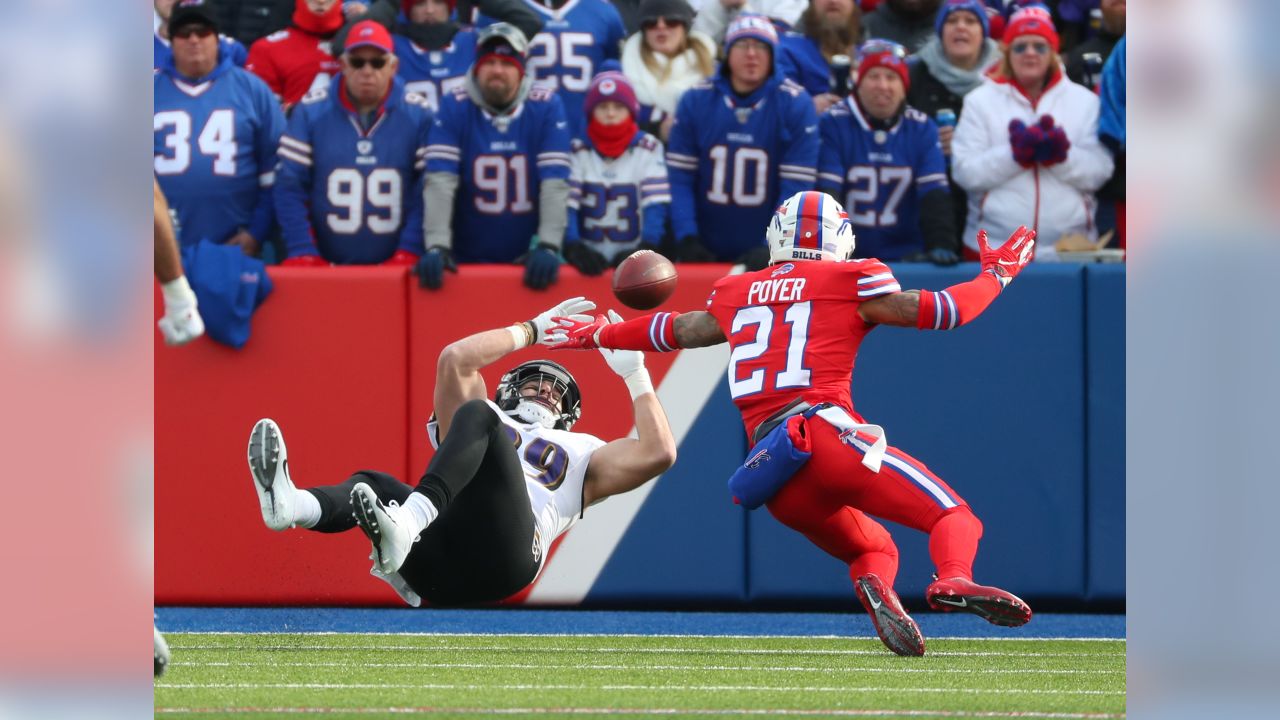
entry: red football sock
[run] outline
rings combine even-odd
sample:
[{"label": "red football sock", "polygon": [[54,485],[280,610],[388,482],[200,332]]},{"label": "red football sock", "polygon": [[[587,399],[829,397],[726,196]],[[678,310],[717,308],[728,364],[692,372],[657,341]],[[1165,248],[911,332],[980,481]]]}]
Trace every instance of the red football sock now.
[{"label": "red football sock", "polygon": [[972,580],[972,566],[983,530],[982,524],[967,506],[962,505],[952,509],[941,516],[930,531],[929,548],[931,557],[937,569],[938,578],[943,579],[957,577]]},{"label": "red football sock", "polygon": [[892,553],[880,552],[870,552],[860,555],[850,566],[850,577],[855,581],[859,576],[869,573],[873,573],[880,577],[889,587],[893,586],[895,581],[899,563],[896,547]]}]

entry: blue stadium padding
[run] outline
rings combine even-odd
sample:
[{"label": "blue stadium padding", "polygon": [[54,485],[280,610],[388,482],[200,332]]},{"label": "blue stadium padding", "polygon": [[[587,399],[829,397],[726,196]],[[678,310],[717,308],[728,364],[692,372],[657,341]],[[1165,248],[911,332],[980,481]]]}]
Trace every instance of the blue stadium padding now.
[{"label": "blue stadium padding", "polygon": [[[976,322],[949,333],[882,327],[863,344],[854,378],[854,406],[871,421],[885,426],[889,441],[924,462],[969,502],[986,527],[975,568],[976,580],[1001,585],[1025,597],[1081,598],[1085,588],[1084,322],[1082,265],[1033,265]],[[748,521],[748,599],[769,601],[853,599],[846,568],[759,510]],[[891,526],[902,556],[897,588],[909,605],[918,605],[933,571],[924,534]],[[948,269],[902,264],[893,268],[904,288],[940,289],[973,277],[977,265],[967,264]]]},{"label": "blue stadium padding", "polygon": [[745,597],[743,523],[740,509],[732,503],[726,485],[728,477],[745,456],[745,439],[740,417],[731,401],[726,383],[720,381],[678,449],[678,463],[657,483],[584,601],[588,602],[672,601],[721,604],[741,602]]},{"label": "blue stadium padding", "polygon": [[[864,614],[831,613],[654,612],[520,609],[441,610],[342,608],[162,608],[157,608],[157,626],[165,633],[208,632],[279,633],[367,633],[585,635],[620,634],[645,635],[828,636],[873,638],[875,632]],[[994,627],[970,615],[926,613],[916,618],[926,638],[937,639],[948,637],[1018,639],[1047,638],[1125,638],[1125,615],[1036,614],[1034,622],[1017,629]],[[193,638],[170,638],[175,649],[200,642]]]},{"label": "blue stadium padding", "polygon": [[1125,359],[1125,268],[1121,265],[1095,265],[1086,267],[1087,449],[1088,578],[1086,600],[1123,600],[1125,593]]}]

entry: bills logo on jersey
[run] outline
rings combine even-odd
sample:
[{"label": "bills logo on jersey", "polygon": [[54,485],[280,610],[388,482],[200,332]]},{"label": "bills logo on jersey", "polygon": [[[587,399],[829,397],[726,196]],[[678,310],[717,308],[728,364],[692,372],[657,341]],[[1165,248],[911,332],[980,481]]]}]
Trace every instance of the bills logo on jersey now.
[{"label": "bills logo on jersey", "polygon": [[754,108],[750,107],[746,107],[744,108],[735,108],[734,112],[736,118],[740,124],[744,124],[748,123]]},{"label": "bills logo on jersey", "polygon": [[373,143],[368,140],[361,140],[357,142],[357,149],[360,154],[367,155],[371,153],[373,148]]},{"label": "bills logo on jersey", "polygon": [[792,263],[785,263],[771,272],[771,277],[777,277],[777,276],[789,273],[795,269],[795,265]]}]

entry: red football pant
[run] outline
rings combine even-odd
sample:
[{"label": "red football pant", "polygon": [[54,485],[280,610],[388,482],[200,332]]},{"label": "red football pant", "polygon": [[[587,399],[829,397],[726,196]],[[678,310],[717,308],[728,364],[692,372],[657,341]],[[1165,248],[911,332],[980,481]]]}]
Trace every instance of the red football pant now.
[{"label": "red football pant", "polygon": [[[839,431],[815,416],[806,423],[813,444],[812,457],[766,505],[774,518],[808,537],[818,547],[849,565],[851,578],[873,572],[892,586],[898,569],[898,551],[888,531],[869,514],[930,534],[929,551],[940,578],[961,577],[972,580],[972,566],[983,526],[964,500],[922,463],[890,445],[878,474],[862,465],[863,451],[840,440]],[[869,436],[858,435],[870,442]]]}]

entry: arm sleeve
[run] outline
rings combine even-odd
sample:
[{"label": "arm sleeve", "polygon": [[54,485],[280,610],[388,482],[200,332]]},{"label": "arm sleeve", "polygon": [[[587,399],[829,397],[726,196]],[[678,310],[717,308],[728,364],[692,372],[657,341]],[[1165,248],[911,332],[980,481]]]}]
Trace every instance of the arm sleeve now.
[{"label": "arm sleeve", "polygon": [[421,255],[424,249],[424,205],[426,152],[431,124],[430,118],[426,118],[419,128],[417,139],[416,159],[413,168],[412,184],[413,188],[406,196],[405,219],[402,227],[398,249]]},{"label": "arm sleeve", "polygon": [[564,110],[563,104],[557,95],[553,95],[545,104],[545,110],[540,127],[536,155],[537,177],[540,182],[554,179],[567,182],[570,176],[571,166],[570,136]]},{"label": "arm sleeve", "polygon": [[1080,88],[1081,106],[1088,107],[1081,124],[1071,128],[1064,128],[1071,145],[1065,161],[1048,167],[1047,171],[1081,192],[1094,192],[1109,179],[1114,169],[1114,161],[1111,153],[1102,146],[1098,136],[1099,103],[1097,97],[1087,90]]},{"label": "arm sleeve", "polygon": [[[626,38],[626,31],[620,14],[611,2],[610,6],[614,11],[608,18],[608,28],[607,41],[603,50],[603,57],[607,60],[620,60],[622,45]],[[599,72],[599,67],[594,71]]]},{"label": "arm sleeve", "polygon": [[308,208],[308,201],[312,185],[312,144],[306,114],[301,107],[291,115],[288,131],[281,137],[279,151],[280,160],[273,195],[276,213],[281,227],[287,257],[317,254]]},{"label": "arm sleeve", "polygon": [[845,172],[842,159],[843,155],[839,136],[837,115],[826,114],[819,120],[820,132],[820,151],[817,166],[817,176],[816,189],[840,199],[843,194],[843,180]]},{"label": "arm sleeve", "polygon": [[426,248],[437,246],[451,248],[454,202],[460,178],[456,173],[446,172],[427,172],[424,177],[424,242]]},{"label": "arm sleeve", "polygon": [[253,43],[247,55],[244,67],[264,81],[279,102],[282,98],[284,90],[283,81],[267,50],[268,41],[264,36]]},{"label": "arm sleeve", "polygon": [[275,180],[278,147],[284,128],[284,117],[280,107],[265,85],[259,84],[257,105],[263,119],[258,128],[258,136],[255,140],[257,166],[259,170],[259,195],[253,218],[247,230],[260,243],[265,241],[269,235],[274,221],[274,209],[272,197],[272,190]]},{"label": "arm sleeve", "polygon": [[820,144],[818,130],[818,120],[811,96],[802,90],[796,96],[790,97],[786,125],[792,134],[784,150],[779,166],[779,197],[774,205],[780,204],[795,193],[814,189]]},{"label": "arm sleeve", "polygon": [[581,173],[578,156],[579,148],[576,140],[574,142],[569,183],[569,194],[566,204],[567,210],[565,238],[565,244],[579,241],[581,236],[580,225],[580,211],[582,195],[581,186]]},{"label": "arm sleeve", "polygon": [[518,27],[525,35],[526,39],[531,39],[542,29],[543,23],[539,15],[522,0],[478,0],[474,4],[485,16],[500,21],[504,21]]},{"label": "arm sleeve", "polygon": [[1101,136],[1113,138],[1121,148],[1125,148],[1126,138],[1126,39],[1121,38],[1106,61],[1102,73],[1100,93],[1101,105],[1100,109],[1099,132]]},{"label": "arm sleeve", "polygon": [[1025,170],[1014,160],[1007,133],[1007,121],[997,125],[997,119],[988,117],[985,106],[970,101],[978,91],[966,96],[952,142],[952,172],[954,181],[970,193],[987,191],[1010,180]]},{"label": "arm sleeve", "polygon": [[699,151],[696,145],[696,129],[692,119],[695,115],[694,96],[687,90],[677,105],[675,122],[671,128],[666,154],[666,161],[671,191],[671,220],[675,237],[679,238],[697,234],[695,195],[699,158]]},{"label": "arm sleeve", "polygon": [[568,219],[568,207],[569,185],[566,179],[548,178],[541,181],[539,189],[539,212],[538,235],[540,241],[559,248],[563,245]]},{"label": "arm sleeve", "polygon": [[670,207],[670,202],[656,202],[643,207],[641,218],[641,241],[656,246],[661,244],[664,234]]}]

